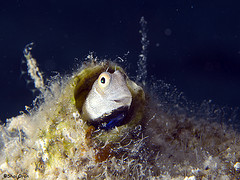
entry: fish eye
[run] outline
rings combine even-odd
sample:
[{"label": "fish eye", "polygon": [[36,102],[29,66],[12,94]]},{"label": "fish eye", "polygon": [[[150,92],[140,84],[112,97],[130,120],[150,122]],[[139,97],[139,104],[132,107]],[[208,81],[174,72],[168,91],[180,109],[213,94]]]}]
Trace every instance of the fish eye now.
[{"label": "fish eye", "polygon": [[111,78],[109,73],[108,72],[105,72],[101,73],[98,79],[98,85],[102,88],[104,88],[108,86],[110,82],[110,78]]},{"label": "fish eye", "polygon": [[105,77],[102,77],[101,79],[101,83],[104,84],[105,84]]}]

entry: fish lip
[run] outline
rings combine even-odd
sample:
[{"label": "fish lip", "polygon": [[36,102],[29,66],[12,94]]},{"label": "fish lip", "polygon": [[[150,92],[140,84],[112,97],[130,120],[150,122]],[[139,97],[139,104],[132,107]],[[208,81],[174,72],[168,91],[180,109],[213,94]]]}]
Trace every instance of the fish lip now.
[{"label": "fish lip", "polygon": [[121,100],[112,100],[117,103],[121,102]]}]

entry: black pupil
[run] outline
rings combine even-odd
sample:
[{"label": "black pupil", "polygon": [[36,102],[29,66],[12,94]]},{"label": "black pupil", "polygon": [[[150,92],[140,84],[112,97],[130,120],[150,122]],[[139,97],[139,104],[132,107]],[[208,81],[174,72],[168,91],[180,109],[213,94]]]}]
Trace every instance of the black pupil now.
[{"label": "black pupil", "polygon": [[103,76],[101,79],[101,83],[104,84],[105,82],[105,78]]}]

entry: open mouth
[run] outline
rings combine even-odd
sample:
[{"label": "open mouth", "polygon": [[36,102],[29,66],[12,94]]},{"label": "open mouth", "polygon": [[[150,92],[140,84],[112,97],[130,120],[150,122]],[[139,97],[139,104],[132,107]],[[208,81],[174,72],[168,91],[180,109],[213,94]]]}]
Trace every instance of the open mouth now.
[{"label": "open mouth", "polygon": [[95,119],[88,122],[88,124],[93,126],[97,129],[100,129],[109,130],[117,126],[119,126],[123,125],[124,119],[126,116],[129,108],[127,107],[121,107],[115,110],[110,113],[102,115],[100,118]]}]

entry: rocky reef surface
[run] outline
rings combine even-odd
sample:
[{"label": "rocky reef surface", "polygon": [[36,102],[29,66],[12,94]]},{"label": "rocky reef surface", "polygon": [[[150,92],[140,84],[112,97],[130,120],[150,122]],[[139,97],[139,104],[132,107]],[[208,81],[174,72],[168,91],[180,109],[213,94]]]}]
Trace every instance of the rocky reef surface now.
[{"label": "rocky reef surface", "polygon": [[[239,114],[233,110],[217,107],[208,102],[204,102],[199,106],[190,103],[172,86],[161,81],[150,80],[140,84],[145,92],[144,101],[139,101],[133,106],[144,107],[136,110],[142,112],[135,115],[141,118],[133,124],[127,125],[131,121],[107,131],[90,126],[81,118],[81,114],[77,108],[74,93],[77,75],[86,68],[106,65],[120,68],[117,64],[106,60],[98,61],[91,59],[90,61],[83,63],[81,67],[70,75],[62,77],[58,75],[50,79],[46,85],[41,84],[38,88],[42,93],[33,101],[33,108],[28,108],[20,115],[7,120],[6,124],[0,127],[0,178],[31,179],[240,179],[240,146],[239,133],[229,121],[237,121]],[[33,72],[41,82],[41,77],[37,71]],[[143,94],[141,93],[136,97],[143,98]],[[26,59],[32,59],[28,55]]]}]

